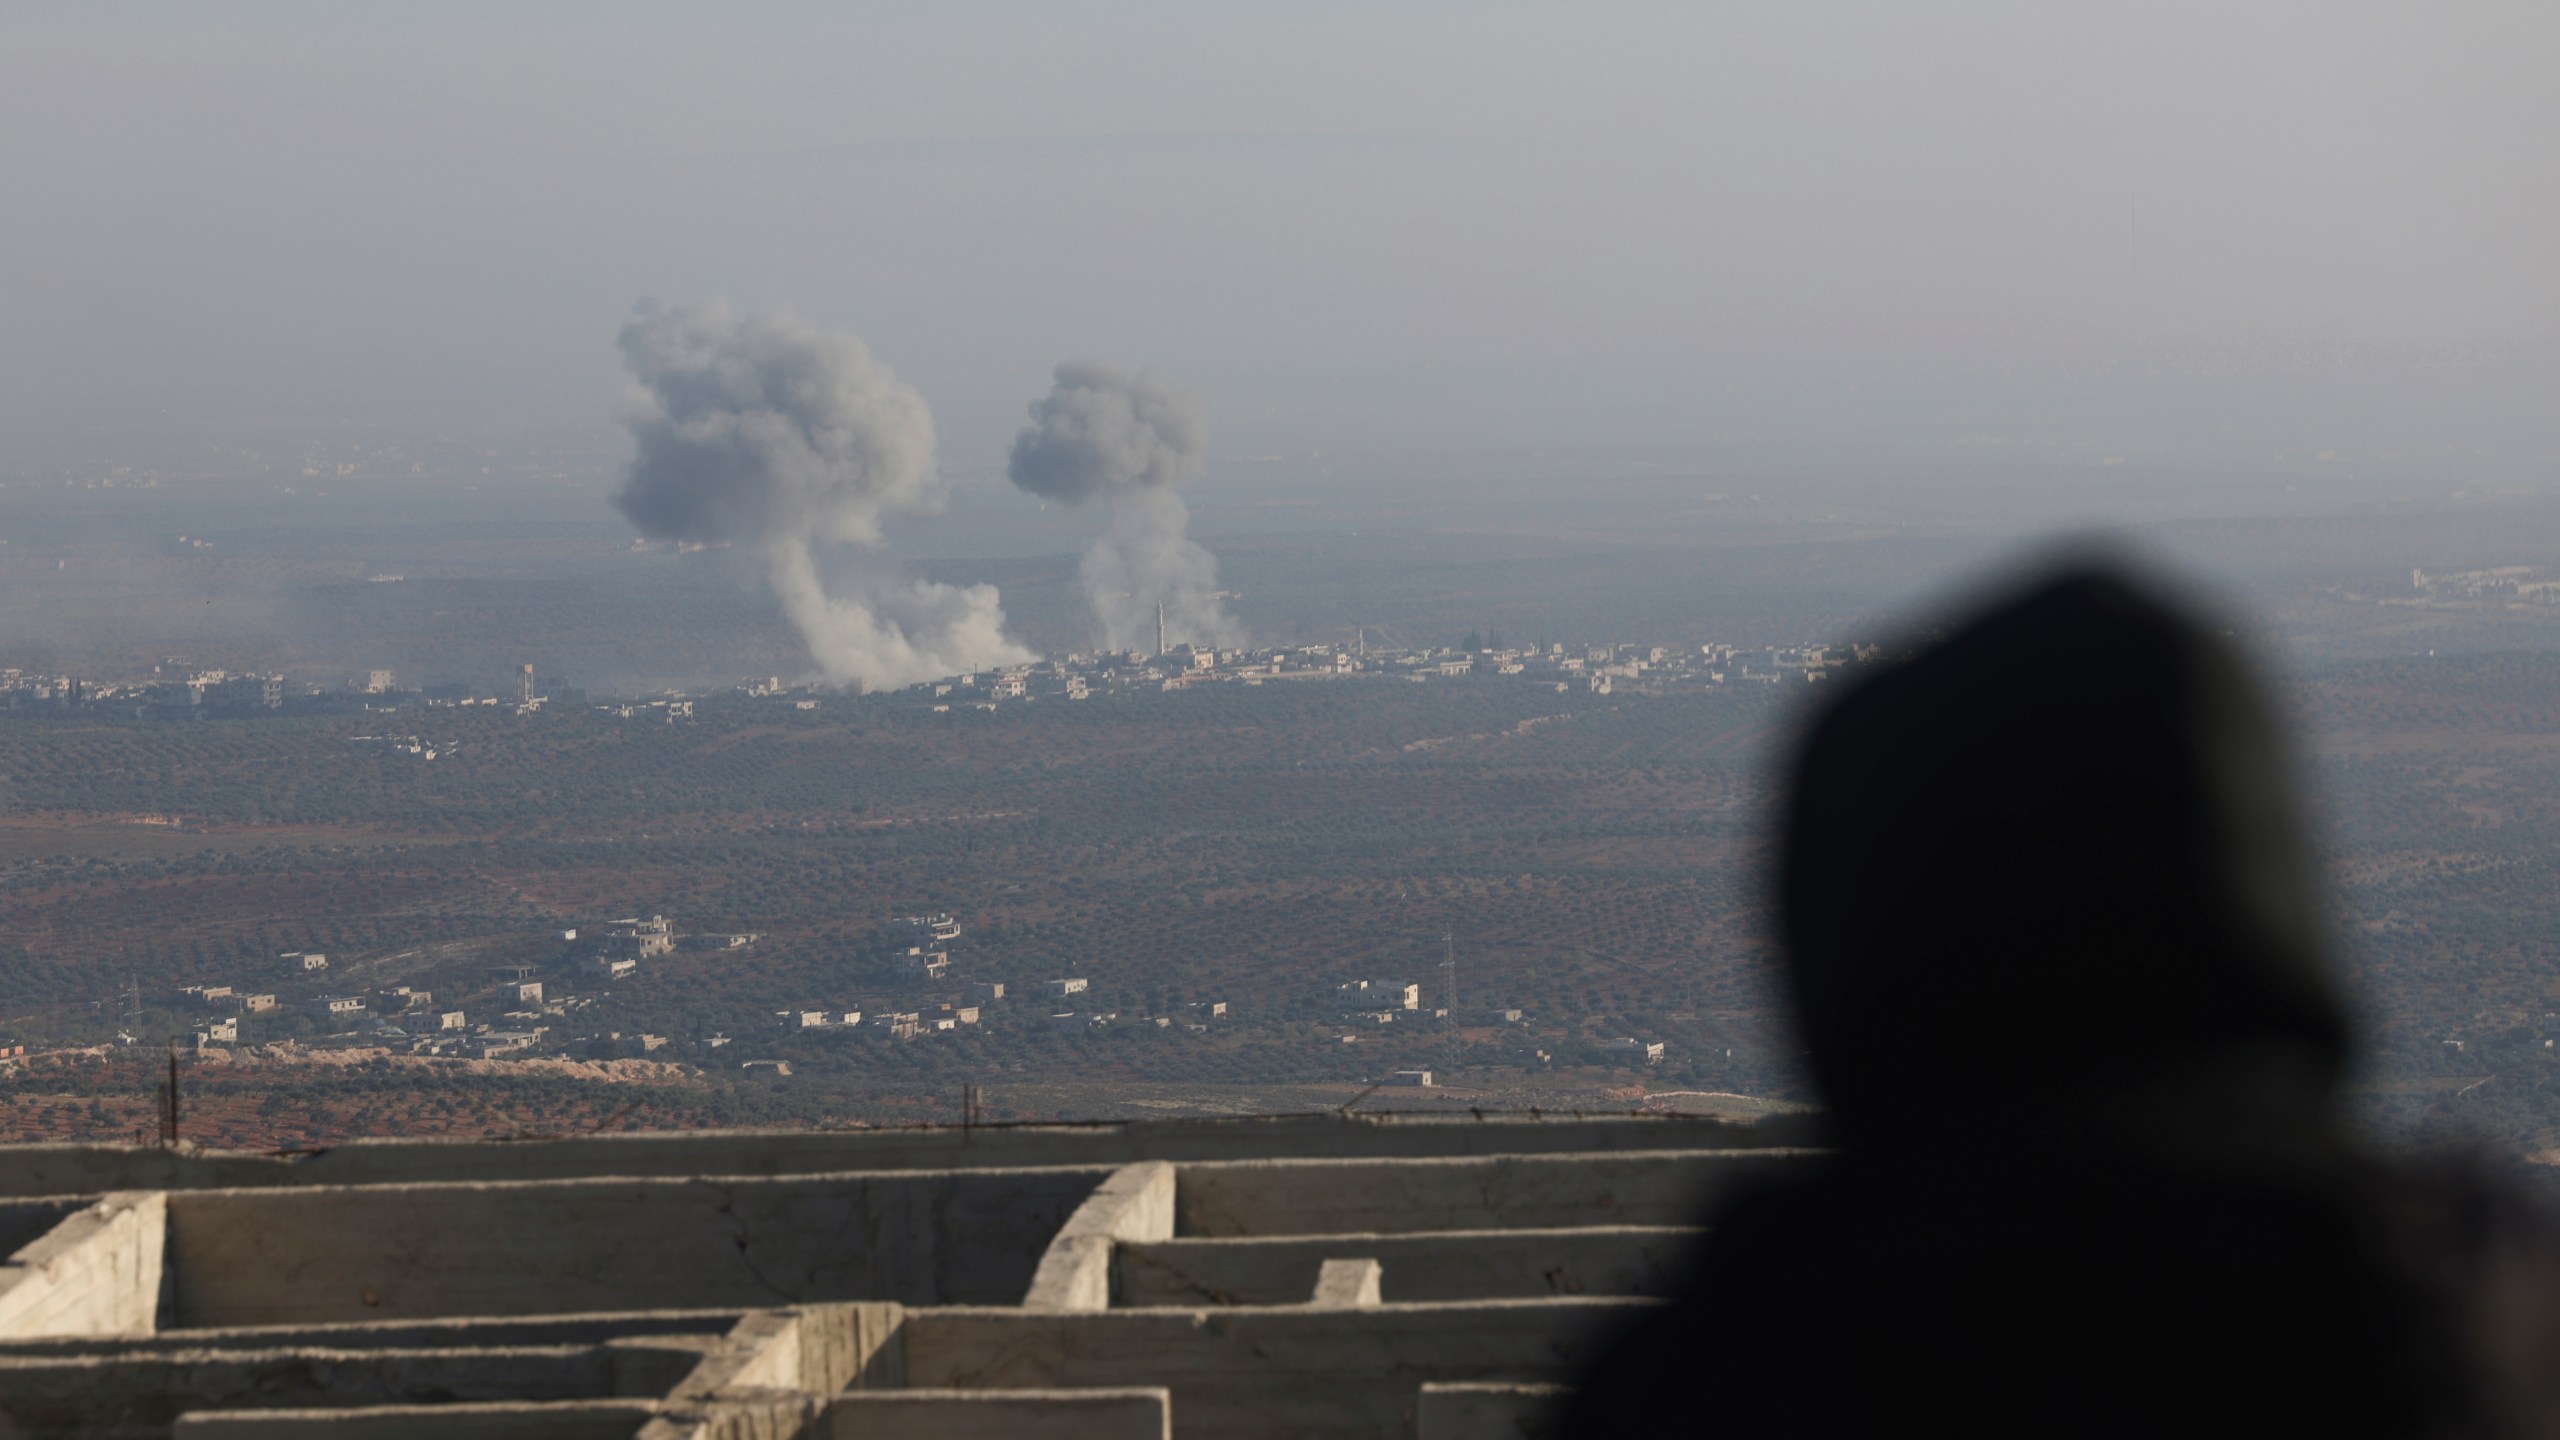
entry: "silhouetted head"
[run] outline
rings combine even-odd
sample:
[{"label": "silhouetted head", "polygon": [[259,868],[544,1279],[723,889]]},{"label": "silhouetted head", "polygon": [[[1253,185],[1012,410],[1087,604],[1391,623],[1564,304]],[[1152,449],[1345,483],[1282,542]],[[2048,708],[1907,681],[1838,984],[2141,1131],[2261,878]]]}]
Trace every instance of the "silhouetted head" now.
[{"label": "silhouetted head", "polygon": [[1931,1115],[2095,1091],[2243,1047],[2282,1050],[2325,1092],[2343,1060],[2346,1028],[2323,962],[2320,912],[2277,724],[2233,646],[2137,580],[2108,565],[2086,564],[2051,575],[1974,616],[1944,639],[1855,683],[1816,718],[1797,757],[1782,860],[1782,919],[1793,984],[1817,1077],[1850,1144],[1915,1130]]}]

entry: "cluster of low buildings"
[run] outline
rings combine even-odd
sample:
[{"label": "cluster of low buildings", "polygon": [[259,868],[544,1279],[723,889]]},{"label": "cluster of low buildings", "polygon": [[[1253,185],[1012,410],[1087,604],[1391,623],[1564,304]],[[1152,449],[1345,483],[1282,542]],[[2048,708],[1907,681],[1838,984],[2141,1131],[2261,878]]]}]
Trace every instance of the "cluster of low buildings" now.
[{"label": "cluster of low buildings", "polygon": [[2546,604],[2560,602],[2560,579],[2554,579],[2537,566],[2512,565],[2467,571],[2430,573],[2418,568],[2411,571],[2412,590],[2429,599],[2501,600]]},{"label": "cluster of low buildings", "polygon": [[[428,1057],[502,1059],[563,1052],[600,1058],[648,1055],[670,1043],[664,1035],[610,1031],[564,1036],[573,1015],[596,1008],[598,996],[563,990],[568,977],[618,981],[679,950],[738,951],[760,938],[749,932],[680,933],[669,916],[627,916],[556,933],[565,974],[546,981],[535,961],[511,960],[485,965],[467,1006],[440,1002],[433,991],[406,983],[361,988],[331,986],[331,957],[317,950],[286,951],[275,958],[284,981],[273,990],[207,983],[182,986],[184,1006],[202,1016],[191,1028],[198,1050],[230,1048],[312,1032],[302,1045],[375,1048]],[[1003,980],[975,979],[943,989],[929,983],[950,979],[951,948],[963,929],[948,912],[899,917],[884,926],[885,972],[903,983],[896,998],[792,1006],[772,1011],[773,1029],[789,1036],[869,1034],[893,1042],[956,1035],[993,1021],[1024,988]],[[1048,977],[1029,989],[1035,1009],[1022,1022],[1058,1034],[1083,1034],[1126,1026],[1206,1032],[1231,1014],[1226,1000],[1190,1001],[1171,1013],[1133,1015],[1098,1005],[1088,976]],[[1332,985],[1329,1034],[1348,1044],[1378,1026],[1450,1023],[1452,1010],[1427,1008],[1421,982],[1359,977]],[[1665,1057],[1662,1042],[1618,1035],[1593,1043],[1614,1063],[1656,1064]],[[1515,1006],[1465,1011],[1454,1023],[1466,1029],[1527,1026],[1530,1020]],[[1429,1073],[1396,1072],[1379,1083],[1432,1085]],[[307,1016],[308,1026],[260,1025],[259,1017]],[[734,1043],[724,1032],[697,1042],[706,1054]]]},{"label": "cluster of low buildings", "polygon": [[418,708],[506,707],[522,714],[540,710],[549,698],[536,693],[531,666],[520,666],[516,684],[488,694],[460,684],[442,683],[404,690],[391,670],[368,670],[337,684],[294,683],[281,673],[160,666],[149,679],[105,680],[0,667],[0,709],[58,709],[149,718],[243,717],[285,714],[390,712]]},{"label": "cluster of low buildings", "polygon": [[[1048,700],[1076,701],[1116,692],[1367,676],[1426,681],[1484,677],[1607,694],[1630,688],[1647,692],[1816,680],[1876,653],[1873,646],[1818,644],[1784,646],[1676,645],[1636,643],[1516,645],[1372,646],[1363,631],[1361,643],[1228,648],[1176,644],[1157,649],[1076,654],[920,683],[906,692],[938,713]],[[335,685],[293,684],[282,674],[203,669],[140,680],[109,681],[0,668],[0,709],[81,709],[159,718],[500,707],[525,715],[564,702],[613,718],[673,723],[693,718],[697,700],[679,691],[589,705],[584,692],[554,686],[540,694],[530,665],[489,693],[449,682],[404,689],[393,670],[367,670]],[[2414,575],[2421,594],[2548,599],[2560,594],[2560,581],[2542,580],[2525,566],[2444,576]],[[813,712],[826,704],[826,689],[768,678],[735,687],[739,695]],[[432,747],[414,737],[363,737],[423,755]]]},{"label": "cluster of low buildings", "polygon": [[1214,683],[1263,683],[1369,675],[1427,681],[1482,676],[1606,694],[1630,687],[1650,692],[1736,685],[1816,681],[1876,653],[1873,646],[1821,645],[1750,647],[1721,644],[1678,646],[1621,643],[1570,646],[1556,642],[1542,648],[1489,646],[1382,648],[1317,645],[1228,649],[1176,645],[1154,654],[1139,651],[1081,654],[919,683],[908,692],[938,712],[1051,699],[1081,700],[1097,694],[1144,689],[1169,690]]},{"label": "cluster of low buildings", "polygon": [[[302,1013],[325,1044],[335,1042],[457,1058],[518,1057],[564,1044],[556,1032],[567,1017],[595,1007],[596,997],[564,991],[559,981],[546,982],[531,961],[513,960],[486,965],[469,1009],[439,1003],[433,991],[401,983],[368,989],[329,987],[330,957],[319,951],[288,951],[275,960],[292,990],[322,987],[297,999],[282,998],[277,992],[218,984],[190,984],[179,991],[185,1007],[208,1016],[192,1030],[198,1049],[240,1046],[243,1017]],[[731,951],[753,944],[759,936],[744,931],[681,935],[666,916],[627,916],[590,927],[564,929],[557,934],[569,973],[605,982],[629,977],[646,963],[684,947]],[[646,1053],[666,1043],[664,1036],[614,1034],[565,1043]]]}]

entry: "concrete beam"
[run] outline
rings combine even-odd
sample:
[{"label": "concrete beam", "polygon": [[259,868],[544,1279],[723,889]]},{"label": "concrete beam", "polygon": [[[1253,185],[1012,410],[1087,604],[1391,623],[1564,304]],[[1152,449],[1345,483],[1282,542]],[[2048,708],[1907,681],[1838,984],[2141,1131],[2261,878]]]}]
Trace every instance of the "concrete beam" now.
[{"label": "concrete beam", "polygon": [[1374,1307],[1381,1303],[1381,1264],[1374,1258],[1345,1259],[1335,1258],[1322,1261],[1309,1304],[1321,1308],[1359,1308]]},{"label": "concrete beam", "polygon": [[1687,1258],[1705,1232],[1691,1227],[1606,1226],[1585,1227],[1234,1238],[1186,1238],[1121,1244],[1114,1257],[1113,1302],[1121,1306],[1287,1304],[1307,1294],[1325,1258],[1348,1253],[1374,1257],[1383,1265],[1382,1298],[1392,1302],[1427,1303],[1567,1295],[1668,1296],[1677,1290]]},{"label": "concrete beam", "polygon": [[177,1322],[185,1327],[325,1323],[376,1319],[550,1314],[650,1308],[767,1307],[814,1301],[895,1300],[910,1303],[1012,1303],[1023,1294],[1051,1237],[1109,1172],[1089,1168],[831,1175],[779,1179],[601,1180],[174,1192],[169,1209],[169,1253]]},{"label": "concrete beam", "polygon": [[1177,1184],[1175,1166],[1157,1160],[1122,1167],[1092,1193],[1066,1221],[1047,1248],[1021,1303],[1034,1311],[1086,1311],[1107,1309],[1111,1303],[1112,1258],[1119,1242],[1169,1239],[1174,1231]]},{"label": "concrete beam", "polygon": [[1417,1411],[1418,1440],[1548,1440],[1562,1434],[1563,1415],[1572,1393],[1569,1387],[1549,1384],[1427,1383],[1420,1388]]},{"label": "concrete beam", "polygon": [[1284,1437],[1312,1434],[1398,1440],[1411,1437],[1421,1383],[1478,1381],[1569,1383],[1599,1345],[1658,1302],[1576,1298],[1425,1306],[1388,1304],[1366,1309],[1322,1310],[1304,1306],[1046,1313],[973,1307],[908,1311],[904,1333],[909,1383],[922,1388],[1011,1389],[1164,1386],[1172,1393],[1174,1434],[1183,1437]]},{"label": "concrete beam", "polygon": [[160,1192],[117,1192],[68,1215],[41,1236],[19,1247],[0,1269],[0,1340],[47,1337],[146,1334],[156,1329],[162,1310],[166,1199]]},{"label": "concrete beam", "polygon": [[1453,1159],[1273,1160],[1182,1165],[1177,1208],[1177,1233],[1186,1236],[1300,1235],[1596,1225],[1692,1225],[1715,1199],[1805,1160],[1813,1152],[1776,1150],[1496,1156]]}]

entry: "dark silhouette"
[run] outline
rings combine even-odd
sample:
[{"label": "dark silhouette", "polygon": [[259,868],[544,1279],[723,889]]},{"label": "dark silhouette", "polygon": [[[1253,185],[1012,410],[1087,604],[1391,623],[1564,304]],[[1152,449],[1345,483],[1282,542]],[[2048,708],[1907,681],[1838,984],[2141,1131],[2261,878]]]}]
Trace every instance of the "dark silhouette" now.
[{"label": "dark silhouette", "polygon": [[2359,1153],[2337,1115],[2348,1028],[2325,963],[2322,913],[2275,720],[2233,647],[2132,578],[2100,564],[2052,576],[1849,689],[1817,717],[1796,756],[1780,866],[1781,917],[1794,998],[1838,1147],[1830,1159],[1721,1207],[1687,1293],[1607,1354],[1577,1399],[1572,1433],[2473,1436],[2553,1433],[2560,1410],[2560,1250],[2535,1216],[2467,1171],[2390,1166]]}]

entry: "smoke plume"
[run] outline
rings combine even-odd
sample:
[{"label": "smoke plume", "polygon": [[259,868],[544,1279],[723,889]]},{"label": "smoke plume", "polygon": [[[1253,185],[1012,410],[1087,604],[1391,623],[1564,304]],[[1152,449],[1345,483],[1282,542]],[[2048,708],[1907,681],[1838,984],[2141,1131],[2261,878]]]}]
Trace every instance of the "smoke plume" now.
[{"label": "smoke plume", "polygon": [[[872,690],[1035,658],[1006,635],[997,590],[987,585],[953,586],[886,575],[855,562],[828,567],[820,546],[877,548],[888,520],[938,511],[946,494],[936,468],[933,424],[926,402],[850,336],[832,335],[785,315],[735,317],[722,304],[640,308],[621,333],[619,349],[638,387],[622,418],[638,449],[614,502],[644,534],[658,539],[749,543],[758,552],[775,595],[829,682]],[[828,569],[844,572],[831,592]]]},{"label": "smoke plume", "polygon": [[1107,649],[1153,649],[1160,605],[1166,643],[1241,644],[1244,629],[1218,604],[1215,557],[1187,536],[1188,510],[1176,489],[1203,470],[1207,420],[1197,401],[1147,373],[1132,375],[1092,361],[1059,364],[1051,393],[1031,407],[1032,424],[1017,434],[1008,469],[1013,484],[1029,493],[1075,505],[1099,499],[1110,506],[1110,526],[1082,559],[1081,581]]}]

